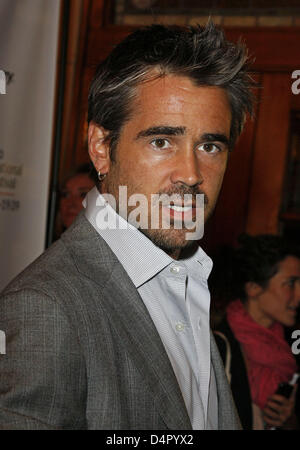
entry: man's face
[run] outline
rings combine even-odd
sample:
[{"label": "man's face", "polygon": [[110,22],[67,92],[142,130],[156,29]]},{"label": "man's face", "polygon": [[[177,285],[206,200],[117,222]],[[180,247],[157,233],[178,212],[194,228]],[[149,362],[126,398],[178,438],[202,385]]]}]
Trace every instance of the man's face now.
[{"label": "man's face", "polygon": [[[172,75],[139,84],[133,105],[131,118],[124,125],[121,131],[115,154],[115,162],[110,162],[110,167],[101,188],[102,193],[110,193],[118,200],[119,185],[127,186],[129,198],[132,194],[143,194],[148,200],[148,216],[150,225],[151,203],[151,194],[193,194],[193,207],[196,194],[205,194],[205,221],[213,211],[220,190],[228,158],[228,146],[231,122],[231,111],[226,92],[222,88],[205,86],[196,87],[189,78]],[[146,229],[140,230],[157,245],[170,253],[190,245],[191,241],[186,240],[186,228],[176,229],[172,225],[184,215],[178,206],[174,209],[161,208],[162,217],[159,229]],[[171,229],[162,229],[162,224],[167,213],[171,215]],[[195,215],[195,207],[189,213],[191,217]]]}]

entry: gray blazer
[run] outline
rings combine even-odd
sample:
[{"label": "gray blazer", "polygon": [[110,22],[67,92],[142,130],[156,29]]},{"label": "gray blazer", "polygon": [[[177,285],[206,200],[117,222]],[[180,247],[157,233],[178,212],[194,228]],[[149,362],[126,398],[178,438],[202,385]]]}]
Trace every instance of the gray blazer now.
[{"label": "gray blazer", "polygon": [[[192,428],[178,384],[161,340],[145,306],[133,284],[114,254],[81,213],[69,230],[11,283],[3,292],[0,299],[0,329],[6,333],[6,355],[0,355],[0,429],[122,429],[157,430],[164,429],[187,430]],[[213,336],[211,342],[211,359],[216,374],[219,405],[219,429],[238,429],[240,425],[219,354]]]}]

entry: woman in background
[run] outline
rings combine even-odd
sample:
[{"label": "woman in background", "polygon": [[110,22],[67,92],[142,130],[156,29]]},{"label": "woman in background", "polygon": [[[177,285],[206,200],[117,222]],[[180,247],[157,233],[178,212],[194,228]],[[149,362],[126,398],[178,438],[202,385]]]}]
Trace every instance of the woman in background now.
[{"label": "woman in background", "polygon": [[[279,383],[289,382],[298,368],[290,347],[284,336],[284,327],[291,327],[295,323],[297,308],[300,302],[300,253],[286,244],[280,236],[264,235],[252,237],[245,235],[240,238],[240,246],[230,254],[227,249],[226,258],[220,266],[217,265],[210,283],[213,298],[214,286],[218,285],[218,293],[224,285],[224,295],[231,301],[227,307],[225,316],[215,331],[215,336],[231,386],[233,395],[244,429],[260,429],[276,427],[298,429],[297,419],[294,412],[296,387],[289,399],[276,393]],[[218,278],[217,270],[222,274]]]},{"label": "woman in background", "polygon": [[94,186],[96,181],[91,164],[87,163],[77,168],[76,171],[68,175],[64,181],[60,191],[59,206],[56,221],[56,238],[58,238],[62,232],[66,230],[72,223],[83,207],[82,202],[86,195]]}]

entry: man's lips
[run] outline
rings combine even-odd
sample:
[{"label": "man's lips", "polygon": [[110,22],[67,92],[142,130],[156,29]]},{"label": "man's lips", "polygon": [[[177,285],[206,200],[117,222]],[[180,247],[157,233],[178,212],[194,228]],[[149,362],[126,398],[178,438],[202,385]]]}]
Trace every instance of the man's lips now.
[{"label": "man's lips", "polygon": [[188,192],[181,193],[177,192],[158,192],[158,193],[154,195],[158,195],[160,197],[165,195],[169,198],[167,199],[163,199],[162,202],[160,198],[160,200],[162,205],[165,206],[169,205],[188,206],[193,205],[191,206],[196,207],[197,200],[198,196],[203,196],[204,200],[204,205],[208,205],[208,199],[207,195],[203,192],[198,192],[194,193]]},{"label": "man's lips", "polygon": [[189,221],[193,220],[196,216],[196,207],[193,205],[171,205],[167,204],[169,205],[162,205],[166,215],[168,215],[173,219],[182,221],[183,220],[189,220]]},{"label": "man's lips", "polygon": [[173,210],[175,211],[182,212],[188,211],[195,208],[196,206],[192,204],[186,205],[188,204],[173,204],[175,205],[165,204],[167,205],[163,205],[163,206]]}]

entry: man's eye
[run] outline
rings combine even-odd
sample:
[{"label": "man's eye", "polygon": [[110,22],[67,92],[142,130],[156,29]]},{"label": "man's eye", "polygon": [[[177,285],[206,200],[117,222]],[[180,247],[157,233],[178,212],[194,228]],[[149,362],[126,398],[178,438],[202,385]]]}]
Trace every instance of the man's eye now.
[{"label": "man's eye", "polygon": [[158,138],[160,139],[155,139],[151,141],[151,146],[152,144],[155,148],[162,149],[166,149],[170,147],[170,144],[168,140],[166,139]]},{"label": "man's eye", "polygon": [[217,153],[221,151],[221,148],[215,144],[211,143],[205,143],[201,145],[200,144],[199,149],[202,150],[207,153]]}]

